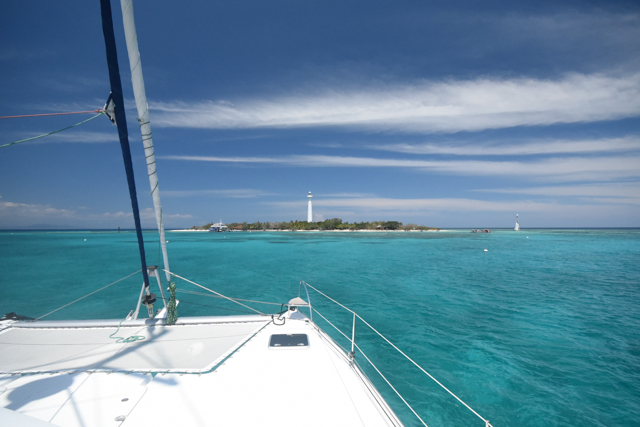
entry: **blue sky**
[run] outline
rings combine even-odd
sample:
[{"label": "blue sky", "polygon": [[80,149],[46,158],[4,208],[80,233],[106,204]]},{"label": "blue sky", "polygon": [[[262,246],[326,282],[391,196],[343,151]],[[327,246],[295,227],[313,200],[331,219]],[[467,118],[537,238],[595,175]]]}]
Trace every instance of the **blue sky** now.
[{"label": "blue sky", "polygon": [[[347,221],[396,220],[438,227],[512,227],[518,212],[522,227],[640,227],[640,3],[607,1],[529,2],[229,1],[186,2],[136,1],[134,7],[157,158],[166,227],[175,228],[216,221],[279,221],[306,218],[306,193],[313,191],[315,220],[339,217]],[[79,127],[39,140],[0,149],[0,227],[131,228],[133,223],[116,128],[102,116]],[[98,1],[48,1],[0,2],[0,116],[98,109],[110,93]],[[143,226],[155,226],[124,41],[119,2],[112,3]],[[0,145],[72,125],[90,116],[59,117],[0,120]]]}]

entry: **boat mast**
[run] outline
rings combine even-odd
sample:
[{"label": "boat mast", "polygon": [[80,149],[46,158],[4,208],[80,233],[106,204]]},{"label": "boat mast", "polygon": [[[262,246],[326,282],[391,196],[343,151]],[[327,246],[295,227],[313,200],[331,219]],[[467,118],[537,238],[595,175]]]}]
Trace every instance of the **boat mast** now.
[{"label": "boat mast", "polygon": [[146,160],[151,191],[162,252],[167,282],[171,283],[171,279],[162,214],[162,207],[159,192],[159,185],[156,168],[156,163],[150,123],[148,106],[144,83],[133,10],[132,0],[121,0],[121,5],[123,16],[123,20],[133,88],[136,103]]},{"label": "boat mast", "polygon": [[102,24],[106,50],[109,73],[110,84],[113,102],[115,106],[115,116],[119,138],[121,146],[129,190],[135,224],[142,267],[142,271],[147,295],[149,294],[149,283],[142,232],[141,228],[139,210],[129,142],[122,90],[113,25],[110,0],[100,0],[101,8]]}]

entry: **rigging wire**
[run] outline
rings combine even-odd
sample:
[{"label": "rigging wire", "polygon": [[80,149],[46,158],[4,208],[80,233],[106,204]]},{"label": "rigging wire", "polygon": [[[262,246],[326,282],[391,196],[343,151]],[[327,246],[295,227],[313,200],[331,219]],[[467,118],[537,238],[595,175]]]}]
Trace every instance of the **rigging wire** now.
[{"label": "rigging wire", "polygon": [[35,319],[35,320],[39,320],[51,314],[85,298],[98,292],[118,283],[140,272],[142,270],[139,270],[135,272],[114,282],[94,291],[65,305],[62,306],[46,314]]},{"label": "rigging wire", "polygon": [[215,294],[223,298],[233,302],[251,310],[261,315],[266,315],[266,314],[239,302],[231,298],[210,289],[206,287],[176,274],[165,269],[162,270],[166,272],[173,276],[183,280],[196,286],[200,287],[200,288]]},{"label": "rigging wire", "polygon": [[97,110],[80,111],[74,112],[51,113],[37,114],[24,115],[6,116],[0,116],[0,119],[23,118],[32,117],[34,117],[51,116],[64,115],[83,114],[92,113],[99,113],[103,111],[104,110],[99,109]]},{"label": "rigging wire", "polygon": [[362,355],[384,380],[412,412],[425,427],[428,427],[424,421],[411,406],[404,398],[389,381],[380,371],[367,356],[358,345],[354,343],[356,347]]},{"label": "rigging wire", "polygon": [[96,110],[101,112],[96,115],[79,123],[45,134],[9,143],[0,146],[0,148],[4,148],[9,146],[36,139],[52,135],[72,128],[76,127],[96,118],[106,113],[101,110]]},{"label": "rigging wire", "polygon": [[[186,293],[190,294],[209,297],[214,298],[222,298],[222,297],[215,295],[207,294],[199,292],[181,289],[180,289],[176,291],[179,292]],[[266,302],[262,301],[243,299],[227,297],[235,301],[239,301],[250,302],[265,304],[271,305],[282,306],[282,304],[280,303]]]},{"label": "rigging wire", "polygon": [[189,304],[199,306],[224,310],[229,311],[245,313],[253,313],[246,310],[240,310],[227,308],[216,306],[204,304],[197,303],[189,301],[186,301],[181,299],[180,302],[182,304]]},{"label": "rigging wire", "polygon": [[[420,421],[425,427],[428,427],[424,421],[417,413],[413,408],[378,369],[373,363],[360,348],[354,341],[354,345],[366,359],[371,365],[380,375],[405,404],[411,411]],[[313,308],[312,310],[319,315],[337,331],[349,341],[353,341],[348,336],[337,327],[318,311],[317,309]],[[362,373],[366,376],[363,369],[360,366],[355,359],[352,360],[359,366]],[[343,351],[348,352],[339,343],[334,341]]]},{"label": "rigging wire", "polygon": [[[322,292],[306,282],[306,285],[333,302],[353,314],[374,332],[415,366],[435,382],[463,405],[484,422],[487,427],[491,426],[490,422],[479,414],[473,409],[428,372],[407,355],[367,322],[359,315],[352,310],[348,308]],[[362,354],[362,350],[354,343],[354,344]],[[327,320],[324,316],[320,315],[326,320]],[[345,335],[340,330],[339,332]],[[314,309],[314,311],[318,311]]]}]

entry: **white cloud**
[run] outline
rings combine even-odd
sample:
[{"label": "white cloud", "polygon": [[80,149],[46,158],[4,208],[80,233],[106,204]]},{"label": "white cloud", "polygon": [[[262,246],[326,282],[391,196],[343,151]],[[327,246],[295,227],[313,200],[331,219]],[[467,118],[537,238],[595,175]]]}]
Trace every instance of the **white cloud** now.
[{"label": "white cloud", "polygon": [[51,49],[28,49],[23,46],[19,47],[15,46],[8,46],[8,43],[0,48],[0,61],[10,61],[14,63],[18,61],[33,60],[39,60],[48,59],[57,56],[57,52]]},{"label": "white cloud", "polygon": [[[550,201],[516,200],[492,201],[462,198],[414,199],[375,198],[350,198],[317,200],[314,204],[314,216],[326,218],[338,217],[352,221],[390,219],[415,222],[438,227],[512,227],[515,220],[515,213],[520,213],[521,225],[525,223],[527,227],[555,225],[556,226],[586,227],[601,226],[605,217],[610,224],[621,226],[637,226],[636,204],[619,204],[618,199],[611,202],[594,199],[586,201],[576,200],[568,200],[560,198]],[[283,212],[304,212],[304,203],[296,202],[273,202],[265,203]]]},{"label": "white cloud", "polygon": [[[84,102],[51,102],[40,104],[34,104],[29,107],[29,111],[60,113],[79,111],[89,111],[93,112],[100,109],[105,105],[106,97],[104,98],[98,98],[88,99]],[[80,86],[90,87],[103,84],[103,82],[99,79],[79,77],[77,76],[67,76],[66,79],[76,85],[75,90]],[[91,113],[87,113],[87,116],[81,115],[77,117],[89,118]],[[48,80],[47,84],[55,85],[56,83]],[[105,117],[103,120],[107,120]]]},{"label": "white cloud", "polygon": [[[73,228],[82,227],[100,227],[105,225],[118,224],[113,221],[124,221],[129,225],[133,225],[133,216],[131,212],[122,211],[98,213],[90,213],[80,207],[81,212],[74,210],[57,208],[50,205],[19,203],[0,200],[0,227],[31,226],[34,222],[49,225],[60,225]],[[151,227],[155,226],[155,214],[152,208],[147,208],[140,212],[141,219],[147,223],[146,225]],[[163,219],[170,220],[190,219],[194,216],[187,214],[164,214]]]},{"label": "white cloud", "polygon": [[[140,211],[141,220],[153,220],[153,225],[155,225],[156,217],[154,209],[150,208],[147,208]],[[166,220],[173,219],[188,219],[194,217],[189,214],[169,214],[163,212],[162,216],[163,220],[163,224]],[[133,215],[129,212],[128,216],[132,217]]]},{"label": "white cloud", "polygon": [[216,190],[174,190],[162,191],[161,194],[164,197],[181,197],[204,196],[217,196],[233,198],[253,198],[265,196],[271,196],[275,194],[253,189],[218,189]]},{"label": "white cloud", "polygon": [[18,217],[46,217],[69,218],[75,216],[75,211],[64,209],[58,209],[49,205],[33,204],[18,203],[6,201],[0,201],[0,216],[5,217],[13,216]]},{"label": "white cloud", "polygon": [[367,148],[396,152],[415,154],[436,154],[470,156],[503,155],[565,154],[626,151],[640,150],[640,137],[634,136],[620,138],[610,138],[579,140],[542,140],[530,141],[522,143],[514,142],[507,144],[488,144],[484,143],[464,144],[449,143],[435,144],[396,144],[372,145]]},{"label": "white cloud", "polygon": [[627,183],[613,183],[584,185],[562,186],[551,186],[523,188],[489,189],[474,190],[477,191],[486,192],[531,195],[556,196],[575,196],[598,197],[602,196],[613,197],[622,197],[629,198],[633,197],[640,198],[640,183],[636,182],[631,182]]},{"label": "white cloud", "polygon": [[640,115],[640,74],[617,76],[571,74],[557,80],[488,78],[466,81],[422,82],[353,89],[327,88],[316,93],[297,93],[270,99],[246,99],[233,102],[224,101],[182,102],[160,102],[152,105],[155,126],[220,129],[277,127],[340,126],[424,133],[470,131],[496,128],[610,120]]},{"label": "white cloud", "polygon": [[316,194],[314,195],[318,197],[333,198],[367,198],[376,197],[376,195],[372,193],[337,193],[323,194],[319,193],[321,194]]},{"label": "white cloud", "polygon": [[[521,211],[543,211],[556,204],[530,201],[508,202],[500,202],[471,199],[457,198],[427,199],[404,199],[382,198],[337,198],[333,199],[319,199],[314,202],[314,207],[323,208],[343,208],[373,210],[380,212],[401,210],[406,212],[417,211],[510,211],[515,209]],[[300,202],[268,202],[267,204],[289,209],[300,208]]]},{"label": "white cloud", "polygon": [[561,181],[578,181],[582,180],[601,181],[640,176],[640,157],[636,156],[596,157],[598,158],[584,157],[552,158],[525,162],[519,161],[490,161],[468,160],[451,161],[429,160],[387,159],[360,157],[313,155],[295,155],[284,157],[225,157],[203,156],[162,156],[163,159],[232,163],[277,164],[298,167],[375,167],[413,168],[446,173],[480,176],[521,176],[539,179],[551,179]]},{"label": "white cloud", "polygon": [[[119,212],[108,212],[100,214],[86,215],[86,219],[110,219],[131,218],[133,221],[133,214],[130,212],[117,211]],[[150,208],[147,208],[140,211],[140,217],[142,221],[147,220],[150,224],[155,225],[156,218],[154,209]],[[163,213],[163,220],[172,219],[185,219],[192,218],[192,215],[188,214],[171,214]]]},{"label": "white cloud", "polygon": [[92,217],[97,218],[102,218],[100,219],[106,218],[111,219],[128,218],[132,218],[133,216],[131,212],[127,212],[120,211],[116,212],[108,212],[100,214],[95,215],[91,215]]},{"label": "white cloud", "polygon": [[[565,13],[542,14],[529,13],[517,15],[510,13],[501,18],[493,14],[485,18],[489,23],[494,25],[495,36],[492,37],[493,45],[487,43],[484,47],[486,53],[503,52],[507,49],[531,50],[565,56],[577,63],[591,63],[600,68],[605,64],[614,67],[621,67],[637,68],[638,61],[637,52],[637,42],[640,38],[640,14],[632,12],[612,13],[598,6],[596,13],[573,9]],[[478,24],[473,22],[474,17],[470,17],[469,25]]]},{"label": "white cloud", "polygon": [[640,204],[640,183],[636,182],[628,183],[606,183],[582,185],[562,186],[552,186],[520,188],[486,189],[476,190],[474,191],[491,193],[514,194],[525,196],[535,195],[533,196],[551,197],[574,198],[592,203],[615,204]]},{"label": "white cloud", "polygon": [[118,137],[117,130],[113,132],[102,132],[80,131],[74,131],[58,133],[39,140],[33,142],[49,142],[54,141],[64,143],[103,143],[118,142]]}]

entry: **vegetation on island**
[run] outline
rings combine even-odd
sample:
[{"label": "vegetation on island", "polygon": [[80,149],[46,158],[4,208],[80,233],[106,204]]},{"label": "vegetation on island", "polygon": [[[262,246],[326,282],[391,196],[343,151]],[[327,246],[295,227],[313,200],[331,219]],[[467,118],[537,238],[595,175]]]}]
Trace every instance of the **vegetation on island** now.
[{"label": "vegetation on island", "polygon": [[[253,223],[244,222],[240,223],[234,222],[227,224],[229,231],[241,231],[292,230],[297,231],[320,230],[350,230],[354,231],[361,230],[406,230],[404,231],[417,230],[423,231],[432,230],[438,230],[438,228],[414,224],[410,223],[406,225],[398,221],[382,221],[360,222],[344,222],[339,218],[333,218],[318,222],[314,222],[300,221],[296,220],[287,222],[263,222],[257,221]],[[194,226],[190,228],[193,230],[209,230],[214,223],[209,223],[202,226]]]}]

